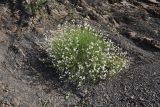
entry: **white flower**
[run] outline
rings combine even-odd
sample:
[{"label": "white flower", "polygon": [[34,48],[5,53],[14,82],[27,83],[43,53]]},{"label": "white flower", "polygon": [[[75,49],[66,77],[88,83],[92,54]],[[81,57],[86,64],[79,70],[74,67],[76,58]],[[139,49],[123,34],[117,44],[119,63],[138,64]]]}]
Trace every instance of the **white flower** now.
[{"label": "white flower", "polygon": [[[123,65],[120,64],[122,61],[125,62],[125,60],[116,60],[116,57],[123,56],[124,56],[119,48],[115,46],[114,45],[110,39],[107,39],[110,41],[107,41],[101,37],[99,37],[103,35],[96,34],[92,33],[95,32],[92,28],[87,25],[87,29],[85,30],[82,29],[78,26],[74,27],[76,26],[69,25],[67,28],[66,24],[64,29],[61,28],[61,31],[64,30],[60,35],[61,36],[55,36],[55,38],[49,39],[49,44],[50,48],[48,50],[50,56],[55,58],[56,59],[52,61],[57,61],[56,66],[61,70],[67,69],[68,70],[64,73],[70,77],[68,78],[72,80],[76,79],[80,80],[78,85],[81,85],[83,80],[84,81],[89,78],[93,81],[94,81],[98,78],[104,79],[107,77],[109,71],[112,76],[115,72],[116,74],[119,70],[123,69],[121,68],[127,65],[123,64]],[[89,36],[88,33],[93,35],[91,36],[97,36],[94,38],[91,37],[91,40],[96,39],[87,43],[87,41],[89,37],[87,39],[83,37]],[[112,70],[108,71],[107,68],[113,68]],[[84,75],[84,73],[88,74],[86,78]],[[82,40],[87,40],[85,41],[80,41]],[[83,52],[81,54],[80,50],[81,51]],[[85,57],[86,58],[82,58],[80,57]],[[78,47],[83,46],[80,48]]]}]

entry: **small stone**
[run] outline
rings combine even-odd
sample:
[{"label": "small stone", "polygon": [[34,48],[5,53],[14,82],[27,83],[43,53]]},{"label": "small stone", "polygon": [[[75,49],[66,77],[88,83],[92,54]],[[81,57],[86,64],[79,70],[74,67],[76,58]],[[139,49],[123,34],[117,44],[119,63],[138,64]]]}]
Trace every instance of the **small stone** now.
[{"label": "small stone", "polygon": [[13,31],[13,33],[17,31],[17,27],[14,25],[15,26],[11,26],[9,29],[12,33]]},{"label": "small stone", "polygon": [[143,7],[144,8],[146,9],[150,6],[144,3],[142,3],[141,4]]},{"label": "small stone", "polygon": [[160,2],[159,2],[156,0],[148,0],[149,2],[156,3],[156,4],[160,3]]},{"label": "small stone", "polygon": [[43,34],[45,32],[44,28],[40,27],[35,27],[35,29],[34,27],[35,31],[41,34]]},{"label": "small stone", "polygon": [[22,98],[18,97],[16,98],[14,98],[14,104],[15,106],[19,106],[20,104],[20,99]]},{"label": "small stone", "polygon": [[128,36],[132,38],[136,36],[138,34],[136,32],[132,31],[130,32],[128,32]]},{"label": "small stone", "polygon": [[134,94],[132,97],[131,95],[131,99],[134,99],[135,98]]},{"label": "small stone", "polygon": [[6,40],[7,38],[6,34],[1,31],[0,32],[0,42],[2,42]]},{"label": "small stone", "polygon": [[69,14],[65,11],[60,11],[59,13],[61,18],[63,18]]}]

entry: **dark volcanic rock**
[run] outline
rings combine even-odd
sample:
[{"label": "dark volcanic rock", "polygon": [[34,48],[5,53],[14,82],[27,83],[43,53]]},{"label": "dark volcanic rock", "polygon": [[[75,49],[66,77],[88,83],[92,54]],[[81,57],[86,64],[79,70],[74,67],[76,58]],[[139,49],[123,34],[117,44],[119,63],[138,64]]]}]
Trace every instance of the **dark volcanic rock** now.
[{"label": "dark volcanic rock", "polygon": [[[16,14],[16,12],[24,13],[21,9],[16,10],[16,5],[11,6],[12,0],[1,0],[0,3],[0,106],[4,107],[8,106],[13,107],[45,107],[43,106],[52,107],[68,107],[77,105],[81,107],[83,106],[90,107],[160,107],[160,40],[160,8],[158,3],[153,3],[143,0],[126,0],[126,3],[122,0],[67,0],[63,3],[62,0],[53,0],[48,2],[47,6],[50,11],[50,15],[42,14],[33,18],[22,14]],[[86,20],[97,30],[101,30],[104,35],[109,35],[108,38],[109,38],[129,53],[127,54],[130,59],[130,66],[112,78],[105,81],[101,81],[99,84],[82,86],[81,88],[76,88],[73,84],[62,81],[54,68],[50,66],[51,63],[48,59],[45,49],[44,50],[46,37],[49,37],[57,27],[58,24],[62,24],[66,21],[70,22],[74,18],[76,23]],[[64,100],[68,93],[72,93],[68,100]],[[14,6],[15,10],[12,10]]]}]

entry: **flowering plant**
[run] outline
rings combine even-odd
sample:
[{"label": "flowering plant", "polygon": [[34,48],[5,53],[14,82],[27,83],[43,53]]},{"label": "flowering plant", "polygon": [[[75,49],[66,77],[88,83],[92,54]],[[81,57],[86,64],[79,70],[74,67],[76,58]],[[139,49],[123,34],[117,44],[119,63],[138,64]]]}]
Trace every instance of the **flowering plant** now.
[{"label": "flowering plant", "polygon": [[49,40],[49,46],[48,51],[49,49],[49,55],[51,56],[54,66],[57,67],[62,77],[67,76],[70,81],[75,81],[79,84],[86,82],[95,82],[100,79],[104,79],[113,75],[121,70],[125,65],[125,60],[122,53],[121,54],[118,47],[117,47],[110,41],[105,40],[102,35],[95,32],[88,27],[75,26],[65,27],[65,29],[59,31],[55,36],[50,39]]}]

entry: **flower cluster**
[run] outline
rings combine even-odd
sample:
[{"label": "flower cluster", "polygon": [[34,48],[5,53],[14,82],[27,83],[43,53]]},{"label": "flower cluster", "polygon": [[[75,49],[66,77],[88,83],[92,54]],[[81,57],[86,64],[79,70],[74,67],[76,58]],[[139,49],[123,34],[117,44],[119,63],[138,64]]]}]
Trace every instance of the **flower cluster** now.
[{"label": "flower cluster", "polygon": [[76,26],[71,26],[69,27],[64,27],[64,29],[59,30],[59,32],[50,39],[49,40],[49,46],[48,50],[49,54],[53,61],[54,66],[58,68],[58,70],[62,76],[68,76],[69,81],[77,82],[80,84],[86,82],[95,82],[100,79],[104,79],[113,75],[121,70],[125,65],[125,60],[123,54],[116,50],[120,50],[119,48],[114,45],[111,41],[104,39],[102,35],[97,33],[88,27]]}]

